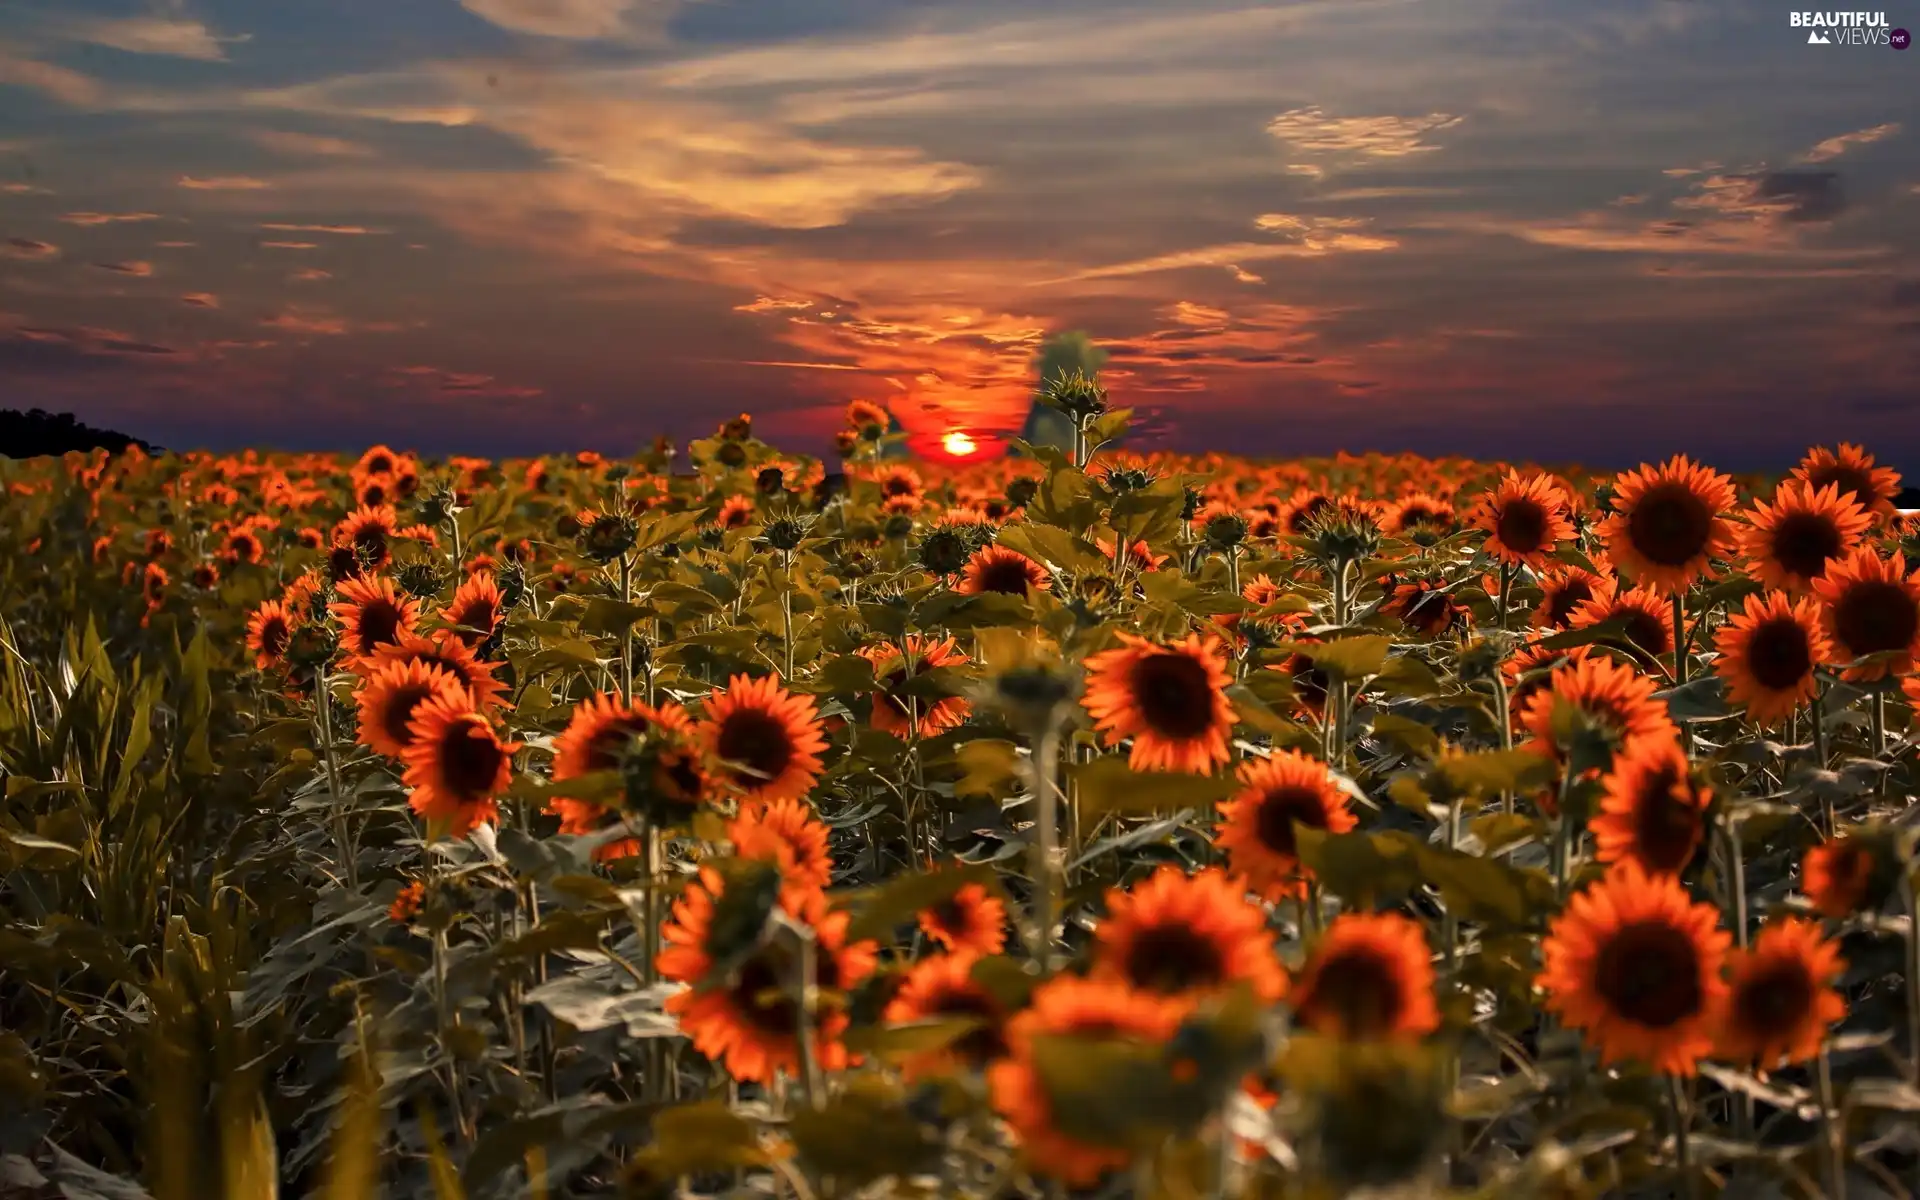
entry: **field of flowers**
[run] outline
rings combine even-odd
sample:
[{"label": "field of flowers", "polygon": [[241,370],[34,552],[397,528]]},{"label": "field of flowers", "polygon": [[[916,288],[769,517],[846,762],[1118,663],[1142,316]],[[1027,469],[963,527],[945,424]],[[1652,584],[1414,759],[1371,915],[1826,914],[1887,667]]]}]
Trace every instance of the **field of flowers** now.
[{"label": "field of flowers", "polygon": [[1735,479],[1681,457],[1615,476],[1403,455],[1272,463],[1114,451],[1128,419],[1085,379],[1065,378],[1044,399],[1074,421],[1073,446],[957,468],[888,457],[885,412],[852,404],[836,465],[780,454],[741,417],[678,452],[663,442],[630,460],[426,461],[379,446],[358,457],[124,453],[0,464],[0,1196],[159,1200],[716,1196],[845,1197],[1908,1196],[1920,1192],[1920,938],[1914,926],[1920,553],[1893,474],[1856,446],[1813,450],[1787,479]]}]

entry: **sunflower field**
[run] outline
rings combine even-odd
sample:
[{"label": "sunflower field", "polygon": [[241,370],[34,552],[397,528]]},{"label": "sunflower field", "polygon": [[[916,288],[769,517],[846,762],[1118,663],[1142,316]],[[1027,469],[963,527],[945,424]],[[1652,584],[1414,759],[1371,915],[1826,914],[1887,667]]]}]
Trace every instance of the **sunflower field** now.
[{"label": "sunflower field", "polygon": [[1273,463],[1116,450],[1129,416],[1086,379],[1065,378],[1042,399],[1072,419],[1071,446],[953,468],[891,458],[884,410],[852,404],[835,465],[779,453],[742,416],[688,447],[510,462],[405,455],[73,455],[0,466],[0,1196],[37,1200],[766,1196],[803,1200],[897,1197],[1905,1197],[1920,1194],[1920,931],[1916,931],[1920,549],[1894,473],[1857,446],[1814,449],[1786,479],[1734,478],[1682,457],[1619,474],[1378,455]]}]

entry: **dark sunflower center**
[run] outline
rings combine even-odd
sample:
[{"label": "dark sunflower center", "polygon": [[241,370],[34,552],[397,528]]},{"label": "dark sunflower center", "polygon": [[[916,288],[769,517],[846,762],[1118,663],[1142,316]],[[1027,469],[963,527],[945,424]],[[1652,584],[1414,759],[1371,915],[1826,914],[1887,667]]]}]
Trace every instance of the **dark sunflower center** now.
[{"label": "dark sunflower center", "polygon": [[1029,576],[1025,562],[1010,556],[994,556],[982,562],[976,577],[978,587],[981,591],[1013,595],[1025,595],[1029,585]]},{"label": "dark sunflower center", "polygon": [[1746,649],[1746,665],[1749,672],[1760,685],[1768,689],[1778,691],[1794,688],[1804,680],[1814,665],[1808,632],[1798,621],[1789,617],[1781,617],[1759,624],[1752,631]]},{"label": "dark sunflower center", "polygon": [[390,644],[397,640],[401,621],[401,613],[398,607],[383,598],[377,598],[361,606],[357,615],[355,626],[356,637],[363,652],[370,650],[376,646]]},{"label": "dark sunflower center", "polygon": [[1706,551],[1712,538],[1713,511],[1694,489],[1679,481],[1666,481],[1649,488],[1634,505],[1627,521],[1628,539],[1636,551],[1656,565],[1667,567],[1681,567]]},{"label": "dark sunflower center", "polygon": [[1169,995],[1220,984],[1225,976],[1226,963],[1218,945],[1189,925],[1168,923],[1149,927],[1140,931],[1130,945],[1123,967],[1129,982],[1142,990]]},{"label": "dark sunflower center", "polygon": [[498,775],[503,756],[497,742],[477,722],[463,721],[451,726],[441,740],[439,758],[442,776],[455,797],[464,802],[481,799],[490,793]]},{"label": "dark sunflower center", "polygon": [[1269,539],[1277,536],[1280,531],[1280,522],[1276,516],[1265,512],[1251,516],[1248,520],[1248,536],[1255,539]]},{"label": "dark sunflower center", "polygon": [[491,602],[482,598],[467,602],[450,614],[454,625],[473,629],[491,631],[495,622],[495,611]]},{"label": "dark sunflower center", "polygon": [[1666,616],[1636,605],[1625,605],[1616,609],[1610,616],[1624,620],[1626,638],[1633,646],[1650,655],[1661,656],[1671,652],[1671,640]]},{"label": "dark sunflower center", "polygon": [[391,472],[395,465],[392,459],[383,455],[377,455],[370,459],[366,465],[366,471],[370,474],[386,474]]},{"label": "dark sunflower center", "polygon": [[1681,793],[1684,781],[1670,771],[1661,771],[1649,777],[1634,804],[1633,827],[1639,856],[1648,867],[1656,871],[1677,873],[1689,864],[1700,842],[1702,821],[1699,810],[1685,801]]},{"label": "dark sunflower center", "polygon": [[1538,551],[1544,546],[1549,528],[1549,514],[1543,506],[1531,499],[1515,498],[1502,505],[1495,524],[1495,532],[1501,544],[1514,554],[1528,554]]},{"label": "dark sunflower center", "polygon": [[380,715],[380,722],[383,732],[396,743],[406,745],[412,741],[410,725],[416,707],[434,691],[429,685],[418,683],[407,683],[397,688],[389,694],[384,709]]},{"label": "dark sunflower center", "polygon": [[1698,1013],[1704,1000],[1697,947],[1686,933],[1662,921],[1650,920],[1627,924],[1615,931],[1601,948],[1595,965],[1594,986],[1597,993],[1620,1018],[1653,1029],[1667,1028]]},{"label": "dark sunflower center", "polygon": [[1302,1008],[1311,1023],[1335,1023],[1352,1038],[1375,1039],[1394,1030],[1405,1004],[1399,977],[1390,963],[1377,954],[1359,949],[1333,955],[1319,965]]},{"label": "dark sunflower center", "polygon": [[650,723],[639,717],[621,717],[608,722],[591,737],[588,744],[586,769],[590,772],[614,770],[620,766],[624,750],[631,740],[645,733]]},{"label": "dark sunflower center", "polygon": [[368,525],[355,532],[353,540],[355,547],[364,554],[368,554],[377,559],[385,555],[387,548],[387,540],[385,530],[376,525]]},{"label": "dark sunflower center", "polygon": [[1770,545],[1772,556],[1785,571],[1805,579],[1813,579],[1822,574],[1828,562],[1839,555],[1843,544],[1840,531],[1830,518],[1822,514],[1802,511],[1789,514],[1773,527]]},{"label": "dark sunflower center", "polygon": [[1547,594],[1545,607],[1548,623],[1556,628],[1563,628],[1568,624],[1575,609],[1593,598],[1592,587],[1586,579],[1574,578],[1565,581]]},{"label": "dark sunflower center", "polygon": [[1834,609],[1834,631],[1849,653],[1859,656],[1910,647],[1920,632],[1920,607],[1900,584],[1879,580],[1857,582],[1846,589]]},{"label": "dark sunflower center", "polygon": [[706,781],[695,755],[683,750],[670,750],[661,756],[658,766],[657,781],[663,794],[672,799],[685,803],[697,802],[700,798]]},{"label": "dark sunflower center", "polygon": [[1318,792],[1303,787],[1283,787],[1269,792],[1261,798],[1256,813],[1255,829],[1260,843],[1274,854],[1292,857],[1297,854],[1294,823],[1314,829],[1326,829],[1326,813],[1324,803]]},{"label": "dark sunflower center", "polygon": [[1438,524],[1440,520],[1439,514],[1429,507],[1417,504],[1412,504],[1403,509],[1401,515],[1401,523],[1403,528],[1424,524]]},{"label": "dark sunflower center", "polygon": [[789,956],[776,947],[768,947],[757,954],[740,968],[732,992],[737,1009],[758,1032],[771,1036],[791,1036],[795,1031],[799,1012],[790,994],[794,970]]},{"label": "dark sunflower center", "polygon": [[967,909],[963,907],[957,899],[951,897],[933,905],[928,914],[935,927],[953,937],[963,936],[967,932],[969,924]]},{"label": "dark sunflower center", "polygon": [[1743,1030],[1763,1036],[1785,1036],[1806,1019],[1813,1009],[1816,993],[1814,982],[1803,965],[1795,960],[1774,963],[1744,980],[1736,991],[1733,1000],[1735,1023]]},{"label": "dark sunflower center", "polygon": [[722,723],[716,741],[717,754],[721,759],[748,767],[747,777],[742,782],[750,786],[766,784],[780,777],[795,758],[795,747],[785,724],[772,714],[758,708],[740,708],[729,713]]},{"label": "dark sunflower center", "polygon": [[291,638],[291,629],[285,619],[276,616],[265,621],[261,627],[260,638],[262,652],[270,656],[277,657],[283,653]]},{"label": "dark sunflower center", "polygon": [[951,1053],[973,1064],[982,1064],[1005,1055],[1007,1047],[1000,1030],[999,1011],[987,996],[979,992],[955,990],[942,994],[927,1011],[930,1017],[954,1019],[976,1018],[981,1021],[981,1026],[949,1043]]},{"label": "dark sunflower center", "polygon": [[1837,483],[1841,496],[1851,496],[1861,507],[1870,509],[1879,497],[1869,473],[1858,469],[1837,463],[1808,472],[1808,482],[1815,492]]},{"label": "dark sunflower center", "polygon": [[1212,682],[1206,667],[1186,653],[1159,652],[1143,656],[1134,666],[1129,681],[1132,698],[1149,731],[1162,737],[1184,739],[1197,737],[1209,730],[1214,722],[1214,698]]}]

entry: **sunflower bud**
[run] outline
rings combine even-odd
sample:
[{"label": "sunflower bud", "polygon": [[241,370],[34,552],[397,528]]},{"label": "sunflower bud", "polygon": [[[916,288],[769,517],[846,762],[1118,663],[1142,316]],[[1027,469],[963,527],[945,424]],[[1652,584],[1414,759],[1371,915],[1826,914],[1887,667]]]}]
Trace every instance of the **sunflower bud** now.
[{"label": "sunflower bud", "polygon": [[1310,520],[1306,537],[1311,555],[1328,569],[1336,572],[1371,558],[1379,546],[1383,535],[1377,524],[1367,515],[1335,506],[1328,506]]},{"label": "sunflower bud", "polygon": [[618,462],[608,465],[603,474],[606,481],[615,484],[623,483],[633,472],[633,468],[627,463]]},{"label": "sunflower bud", "polygon": [[517,607],[524,602],[528,594],[528,581],[525,566],[518,561],[508,560],[504,565],[496,569],[496,580],[502,592],[502,607],[509,610]]},{"label": "sunflower bud", "polygon": [[1043,659],[1036,659],[1003,670],[992,681],[991,702],[1021,727],[1032,730],[1050,730],[1067,704],[1073,699],[1077,689],[1077,681],[1064,664]]},{"label": "sunflower bud", "polygon": [[1134,468],[1117,468],[1107,472],[1105,482],[1108,489],[1115,494],[1143,490],[1153,482],[1153,478],[1147,471]]},{"label": "sunflower bud", "polygon": [[744,441],[752,437],[752,418],[750,414],[744,413],[727,421],[720,428],[718,437],[731,441]]},{"label": "sunflower bud", "polygon": [[929,532],[922,540],[918,549],[919,561],[930,574],[943,577],[957,573],[964,567],[971,551],[967,539],[953,528],[941,527]]},{"label": "sunflower bud", "polygon": [[708,791],[706,774],[697,748],[682,738],[654,727],[629,739],[617,754],[618,769],[623,781],[623,807],[651,827],[673,826],[686,820]]},{"label": "sunflower bud", "polygon": [[459,510],[458,498],[453,488],[443,483],[423,495],[417,502],[416,507],[419,523],[431,526],[443,525],[453,518]]},{"label": "sunflower bud", "polygon": [[432,561],[423,559],[402,564],[395,572],[396,583],[410,596],[423,599],[437,596],[443,581],[443,573]]},{"label": "sunflower bud", "polygon": [[745,465],[748,456],[745,447],[738,441],[728,440],[721,443],[715,453],[716,461],[729,468],[737,468]]},{"label": "sunflower bud", "polygon": [[853,456],[859,448],[859,435],[853,430],[841,430],[835,434],[834,447],[837,454],[843,458],[848,458]]},{"label": "sunflower bud", "polygon": [[1210,517],[1203,529],[1203,538],[1211,549],[1222,552],[1228,552],[1239,546],[1245,540],[1248,530],[1248,523],[1245,518],[1237,514],[1223,513]]},{"label": "sunflower bud", "polygon": [[588,556],[600,562],[609,562],[619,558],[631,550],[637,538],[639,524],[624,513],[601,513],[595,515],[579,536],[581,547]]},{"label": "sunflower bud", "polygon": [[1040,481],[1031,477],[1022,477],[1012,480],[1008,485],[1006,491],[1007,503],[1014,509],[1024,508],[1031,504],[1038,491]]},{"label": "sunflower bud", "polygon": [[1183,497],[1181,513],[1181,521],[1190,522],[1195,519],[1204,502],[1201,493],[1190,487],[1183,487]]},{"label": "sunflower bud", "polygon": [[806,538],[808,531],[808,523],[788,515],[775,518],[764,525],[761,536],[756,540],[775,550],[785,553],[795,550]]},{"label": "sunflower bud", "polygon": [[911,535],[913,528],[913,518],[908,514],[897,513],[888,517],[882,528],[884,537],[891,540],[903,540]]},{"label": "sunflower bud", "polygon": [[1046,382],[1039,395],[1039,403],[1068,415],[1079,425],[1105,413],[1108,408],[1106,392],[1091,375],[1077,369],[1066,374],[1056,376]]}]

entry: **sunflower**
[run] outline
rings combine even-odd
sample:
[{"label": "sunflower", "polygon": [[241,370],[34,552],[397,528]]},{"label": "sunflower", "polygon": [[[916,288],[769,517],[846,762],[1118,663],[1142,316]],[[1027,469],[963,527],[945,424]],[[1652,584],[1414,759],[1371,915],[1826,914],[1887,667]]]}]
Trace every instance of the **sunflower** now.
[{"label": "sunflower", "polygon": [[500,664],[477,658],[476,653],[449,630],[440,630],[429,635],[407,634],[390,644],[377,647],[365,669],[369,671],[397,662],[418,662],[444,668],[469,692],[476,708],[484,713],[504,705],[508,687],[493,674]]},{"label": "sunflower", "polygon": [[1071,1187],[1089,1187],[1110,1171],[1126,1167],[1135,1157],[1130,1149],[1079,1141],[1058,1129],[1045,1081],[1033,1059],[1036,1038],[1071,1036],[1128,1039],[1150,1044],[1164,1043],[1174,1035],[1187,1009],[1180,1002],[1133,991],[1118,983],[1061,975],[1035,989],[1029,1007],[1006,1025],[1005,1035],[1010,1053],[988,1069],[987,1080],[992,1105],[1010,1128],[1030,1169],[1056,1177]]},{"label": "sunflower", "polygon": [[1729,697],[1745,706],[1750,719],[1760,726],[1773,725],[1816,696],[1818,684],[1815,672],[1816,665],[1832,658],[1833,650],[1820,622],[1820,608],[1812,598],[1791,599],[1785,592],[1746,596],[1741,612],[1716,631],[1714,671],[1724,680]]},{"label": "sunflower", "polygon": [[1720,1057],[1764,1070],[1816,1058],[1830,1028],[1845,1018],[1848,1005],[1834,986],[1847,968],[1836,944],[1822,936],[1819,925],[1805,919],[1786,917],[1773,919],[1760,933],[1751,949],[1733,951],[1730,973],[1730,992],[1724,1020],[1720,1025],[1717,1052]]},{"label": "sunflower", "polygon": [[1832,482],[1816,492],[1810,484],[1790,480],[1777,490],[1771,502],[1756,502],[1738,536],[1750,576],[1768,588],[1802,592],[1825,573],[1830,563],[1849,555],[1861,542],[1872,523],[1872,517]]},{"label": "sunflower", "polygon": [[1597,812],[1588,826],[1596,841],[1596,857],[1605,864],[1629,859],[1651,876],[1678,875],[1692,864],[1705,842],[1707,812],[1713,801],[1713,791],[1696,778],[1687,757],[1676,742],[1648,738],[1614,759]]},{"label": "sunflower", "polygon": [[784,880],[795,887],[823,890],[831,884],[832,864],[827,827],[815,818],[811,809],[799,799],[783,798],[761,803],[750,803],[727,826],[727,837],[737,857],[775,862]]},{"label": "sunflower", "polygon": [[1348,795],[1334,780],[1325,765],[1290,749],[1243,761],[1237,773],[1241,789],[1218,805],[1219,823],[1214,842],[1226,856],[1229,870],[1265,899],[1272,901],[1304,896],[1310,872],[1299,860],[1295,824],[1336,834],[1351,831],[1358,822],[1348,806]]},{"label": "sunflower", "polygon": [[1501,667],[1508,689],[1509,720],[1517,727],[1529,700],[1542,689],[1549,686],[1554,670],[1586,659],[1591,653],[1590,647],[1582,645],[1555,650],[1536,644],[1522,648],[1504,661]]},{"label": "sunflower", "polygon": [[931,956],[912,965],[881,1014],[886,1025],[897,1025],[969,1019],[981,1024],[937,1050],[910,1055],[900,1064],[903,1075],[912,1081],[962,1070],[982,1070],[1008,1052],[1003,1030],[1009,1015],[992,994],[971,977],[980,956],[970,952]]},{"label": "sunflower", "polygon": [[1336,917],[1316,943],[1301,972],[1292,1002],[1298,1022],[1319,1034],[1350,1040],[1420,1039],[1440,1026],[1440,1015],[1434,996],[1435,975],[1426,930],[1418,922],[1394,913],[1346,913]]},{"label": "sunflower", "polygon": [[963,595],[998,593],[1024,597],[1034,591],[1046,591],[1052,589],[1050,575],[1046,568],[1034,560],[1015,551],[990,544],[974,552],[966,563],[961,580],[954,590]]},{"label": "sunflower", "polygon": [[255,665],[258,670],[267,671],[280,662],[292,637],[297,622],[282,601],[267,600],[251,616],[247,626],[246,644],[255,654]]},{"label": "sunflower", "polygon": [[1623,575],[1659,592],[1683,592],[1695,581],[1711,573],[1711,559],[1731,549],[1735,533],[1725,514],[1738,500],[1731,478],[1699,465],[1684,456],[1676,456],[1660,467],[1645,466],[1618,477],[1612,502],[1614,513],[1600,522],[1595,531],[1606,543],[1609,556]]},{"label": "sunflower", "polygon": [[752,498],[744,495],[734,495],[728,497],[720,507],[714,521],[722,530],[740,528],[752,523],[755,513],[755,507]]},{"label": "sunflower", "polygon": [[1381,606],[1380,611],[1399,618],[1408,629],[1435,638],[1467,620],[1467,610],[1453,599],[1447,585],[1438,580],[1414,580],[1394,583],[1392,590]]},{"label": "sunflower", "polygon": [[1610,585],[1602,576],[1578,566],[1566,565],[1547,570],[1538,579],[1543,598],[1533,611],[1531,619],[1535,626],[1541,628],[1566,629],[1571,627],[1574,614],[1583,604],[1594,599]]},{"label": "sunflower", "polygon": [[1221,639],[1196,633],[1177,643],[1163,646],[1124,632],[1121,646],[1086,658],[1087,681],[1082,703],[1111,747],[1132,738],[1129,765],[1135,770],[1204,773],[1230,760],[1229,738],[1236,716],[1225,692],[1231,681]]},{"label": "sunflower", "polygon": [[1286,991],[1287,978],[1275,955],[1265,911],[1247,900],[1245,888],[1215,868],[1189,876],[1179,866],[1165,865],[1130,890],[1112,889],[1106,894],[1107,916],[1096,928],[1092,977],[1116,980],[1147,994],[1192,1001],[1244,982],[1261,1001],[1274,1002]]},{"label": "sunflower", "polygon": [[936,700],[904,694],[900,690],[909,678],[937,668],[962,665],[969,661],[951,637],[937,643],[914,633],[905,638],[905,651],[890,643],[861,647],[857,653],[871,661],[880,688],[873,699],[869,722],[874,729],[906,739],[917,730],[920,737],[931,737],[963,723],[971,713],[971,703],[963,697],[947,696]]},{"label": "sunflower", "polygon": [[1719,915],[1714,906],[1693,901],[1675,876],[1650,877],[1632,859],[1617,864],[1600,880],[1575,894],[1553,923],[1542,947],[1545,968],[1537,982],[1548,994],[1546,1007],[1586,1034],[1606,1065],[1635,1060],[1668,1074],[1692,1077],[1698,1061],[1713,1049],[1713,1032],[1729,991],[1721,977],[1731,939],[1718,925]]},{"label": "sunflower", "polygon": [[[1137,540],[1128,547],[1124,559],[1125,565],[1139,572],[1145,573],[1157,571],[1170,559],[1170,555],[1154,553],[1146,540]],[[1114,561],[1116,554],[1115,544],[1111,540],[1095,538],[1095,546],[1108,562]]]},{"label": "sunflower", "polygon": [[332,545],[349,553],[356,566],[371,570],[379,570],[391,562],[390,542],[398,536],[398,515],[392,507],[384,504],[364,503],[339,522],[333,531]]},{"label": "sunflower", "polygon": [[1860,507],[1875,516],[1889,520],[1898,513],[1893,501],[1900,491],[1901,476],[1891,468],[1876,465],[1875,457],[1857,444],[1841,443],[1835,451],[1822,447],[1811,449],[1789,477],[1819,489],[1833,483]]},{"label": "sunflower", "polygon": [[1606,581],[1596,589],[1595,596],[1575,607],[1569,622],[1572,629],[1584,629],[1612,621],[1623,623],[1625,648],[1647,663],[1663,665],[1671,660],[1673,648],[1670,601],[1643,587],[1621,588],[1615,581]]},{"label": "sunflower", "polygon": [[[665,944],[655,963],[662,978],[692,985],[665,1001],[698,1052],[721,1064],[736,1081],[770,1085],[778,1071],[796,1075],[802,1067],[797,1031],[802,1016],[792,992],[799,965],[786,939],[768,939],[755,947],[734,970],[721,974],[718,961],[738,954],[739,948],[724,944],[730,932],[714,918],[727,881],[717,869],[706,866],[675,902],[661,933]],[[877,962],[873,942],[847,943],[850,913],[829,910],[822,893],[787,888],[778,903],[791,919],[811,925],[815,951],[814,987],[844,993],[871,974]],[[825,1071],[843,1071],[851,1061],[842,1037],[850,1021],[842,1004],[821,1004],[816,1010],[812,1039],[816,1064]]]},{"label": "sunflower", "polygon": [[399,590],[392,579],[383,575],[345,579],[338,587],[340,600],[330,605],[329,610],[342,626],[342,645],[360,665],[369,664],[378,648],[395,644],[404,636],[413,632],[419,616],[419,603]]},{"label": "sunflower", "polygon": [[1900,861],[1889,835],[1871,828],[1854,828],[1837,833],[1806,853],[1801,870],[1801,889],[1817,912],[1839,921],[1860,912],[1880,909],[1899,881]]},{"label": "sunflower", "polygon": [[403,782],[414,790],[409,802],[415,812],[431,821],[447,823],[446,835],[457,839],[497,817],[496,796],[508,786],[513,774],[512,757],[522,744],[501,741],[486,717],[473,711],[467,697],[456,693],[427,697],[414,708],[410,741],[400,759],[404,765]]},{"label": "sunflower", "polygon": [[1504,564],[1542,569],[1560,543],[1572,539],[1575,530],[1567,518],[1565,494],[1546,476],[1538,473],[1525,477],[1511,470],[1494,490],[1483,496],[1473,512],[1472,522],[1487,533],[1486,545]]},{"label": "sunflower", "polygon": [[1554,709],[1563,704],[1579,711],[1601,728],[1618,753],[1643,739],[1677,741],[1678,730],[1665,703],[1656,698],[1655,681],[1611,660],[1589,657],[1552,671],[1545,687],[1534,692],[1521,712],[1520,725],[1533,736],[1533,748],[1559,759],[1566,753],[1554,728]]},{"label": "sunflower", "polygon": [[816,703],[810,696],[786,690],[777,676],[755,678],[736,674],[725,689],[708,695],[698,729],[718,778],[738,790],[746,801],[804,797],[811,789],[823,770],[821,755],[827,748]]},{"label": "sunflower", "polygon": [[471,647],[478,647],[487,641],[499,627],[505,615],[504,597],[491,571],[474,571],[459,587],[440,614],[462,642]]},{"label": "sunflower", "polygon": [[455,676],[440,666],[414,660],[392,662],[376,668],[359,688],[356,697],[359,710],[358,742],[392,759],[401,760],[413,739],[413,719],[421,704],[430,699],[445,698],[466,709],[471,707],[471,697]]},{"label": "sunflower", "polygon": [[890,415],[886,409],[875,403],[863,400],[854,400],[849,403],[845,411],[845,419],[849,428],[857,432],[863,431],[870,426],[876,426],[884,431],[891,421]]},{"label": "sunflower", "polygon": [[1386,532],[1399,536],[1406,537],[1422,531],[1438,534],[1450,531],[1456,520],[1455,508],[1450,502],[1426,492],[1414,492],[1394,502],[1388,510],[1383,523]]},{"label": "sunflower", "polygon": [[[654,786],[660,799],[690,809],[706,793],[706,775],[695,749],[697,731],[687,712],[675,703],[655,708],[602,692],[577,704],[566,728],[554,739],[552,777],[555,783],[621,768],[627,747],[640,735],[657,733],[664,742],[658,757]],[[560,830],[566,834],[589,835],[603,829],[614,816],[602,804],[558,795],[550,801],[548,811],[561,819]],[[598,848],[595,858],[612,860],[639,852],[638,839],[621,839]]]},{"label": "sunflower", "polygon": [[1912,672],[1920,655],[1920,572],[1908,575],[1905,556],[1897,549],[1889,559],[1881,559],[1872,546],[1862,546],[1836,563],[1813,586],[1822,603],[1824,629],[1832,643],[1829,663],[1842,667],[1868,655],[1887,654],[1885,661],[1847,667],[1843,676],[1850,681],[1871,681]]},{"label": "sunflower", "polygon": [[951,954],[998,955],[1006,948],[1007,905],[982,884],[972,883],[960,888],[950,897],[921,911],[917,918],[917,926],[926,936]]}]

